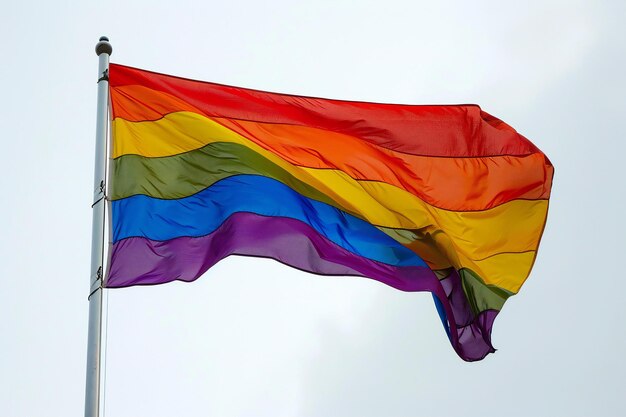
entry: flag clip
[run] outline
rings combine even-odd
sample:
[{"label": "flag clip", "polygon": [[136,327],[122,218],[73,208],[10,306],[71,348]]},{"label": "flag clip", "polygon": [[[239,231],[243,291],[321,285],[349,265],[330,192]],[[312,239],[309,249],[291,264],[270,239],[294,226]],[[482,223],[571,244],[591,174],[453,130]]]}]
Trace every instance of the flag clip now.
[{"label": "flag clip", "polygon": [[106,187],[104,180],[101,180],[95,195],[100,196],[100,197],[95,200],[91,207],[93,208],[93,207],[101,201],[105,199],[106,195],[105,191]]},{"label": "flag clip", "polygon": [[108,69],[105,69],[101,77],[98,79],[97,83],[98,83],[103,80],[108,82],[109,80]]},{"label": "flag clip", "polygon": [[88,296],[88,301],[94,293],[98,290],[103,288],[102,282],[103,274],[103,270],[101,265],[97,270],[96,274],[96,278],[94,282],[92,284],[90,293]]}]

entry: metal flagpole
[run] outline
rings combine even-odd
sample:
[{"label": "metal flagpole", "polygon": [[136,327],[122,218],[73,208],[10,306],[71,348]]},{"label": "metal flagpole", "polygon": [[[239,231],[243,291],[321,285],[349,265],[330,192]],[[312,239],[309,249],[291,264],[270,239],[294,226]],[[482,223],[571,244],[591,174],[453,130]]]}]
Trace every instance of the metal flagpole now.
[{"label": "metal flagpole", "polygon": [[95,48],[99,59],[95,156],[92,230],[91,270],[90,281],[89,308],[88,341],[86,376],[85,417],[98,417],[100,404],[101,336],[102,322],[102,288],[104,272],[104,238],[105,216],[105,189],[106,140],[108,117],[108,79],[109,57],[113,50],[106,37],[101,37]]}]

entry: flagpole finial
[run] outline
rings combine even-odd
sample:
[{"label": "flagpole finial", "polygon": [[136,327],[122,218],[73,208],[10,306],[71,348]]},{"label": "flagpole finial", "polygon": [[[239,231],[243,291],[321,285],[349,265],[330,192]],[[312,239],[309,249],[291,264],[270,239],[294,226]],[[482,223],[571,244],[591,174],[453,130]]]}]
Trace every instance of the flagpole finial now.
[{"label": "flagpole finial", "polygon": [[103,53],[110,55],[112,54],[112,47],[107,36],[101,36],[95,48],[96,53],[98,56],[102,54]]}]

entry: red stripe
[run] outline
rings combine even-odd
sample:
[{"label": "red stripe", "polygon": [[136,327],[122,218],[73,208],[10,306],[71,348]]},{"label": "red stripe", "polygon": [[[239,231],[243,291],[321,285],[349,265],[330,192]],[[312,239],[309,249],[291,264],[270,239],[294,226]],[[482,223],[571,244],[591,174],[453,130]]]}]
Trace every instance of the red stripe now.
[{"label": "red stripe", "polygon": [[[535,146],[505,123],[484,112],[476,105],[403,105],[345,101],[280,94],[185,79],[114,64],[110,64],[110,87],[139,85],[175,96],[210,117],[221,117],[259,122],[291,124],[314,127],[351,135],[392,150],[418,155],[432,156],[465,157],[507,155],[525,155],[539,151]],[[167,112],[186,110],[173,108],[161,111],[163,116]]]}]

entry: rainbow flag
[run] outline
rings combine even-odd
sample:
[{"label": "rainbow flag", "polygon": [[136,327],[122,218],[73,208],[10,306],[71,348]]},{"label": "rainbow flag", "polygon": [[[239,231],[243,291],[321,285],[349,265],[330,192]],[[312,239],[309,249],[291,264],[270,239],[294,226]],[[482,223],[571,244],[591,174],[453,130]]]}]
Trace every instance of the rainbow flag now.
[{"label": "rainbow flag", "polygon": [[493,321],[508,297],[517,293],[532,269],[547,215],[553,167],[541,151],[511,127],[473,105],[400,105],[334,100],[273,93],[191,80],[113,64],[109,67],[112,135],[109,196],[111,203],[112,242],[106,284],[109,288],[194,280],[221,259],[233,254],[271,258],[299,269],[323,275],[351,275],[371,278],[404,291],[431,291],[452,346],[463,360],[478,360],[495,351],[490,340]]}]

